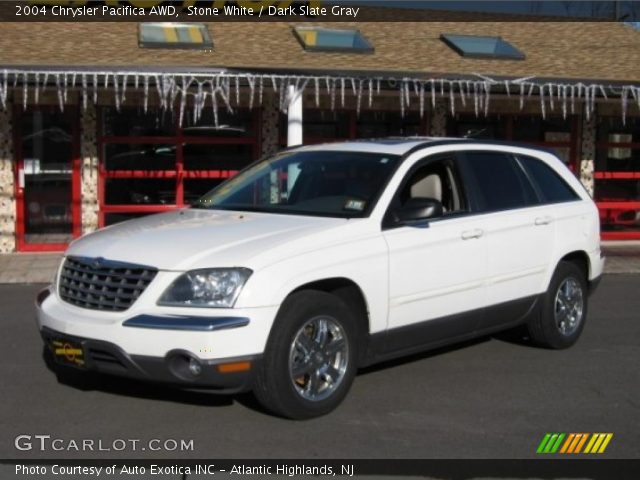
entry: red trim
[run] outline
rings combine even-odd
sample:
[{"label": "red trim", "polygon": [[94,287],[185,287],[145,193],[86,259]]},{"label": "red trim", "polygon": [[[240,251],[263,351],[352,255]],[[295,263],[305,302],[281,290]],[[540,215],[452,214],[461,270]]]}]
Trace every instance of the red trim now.
[{"label": "red trim", "polygon": [[[16,105],[13,111],[13,139],[15,160],[14,175],[14,180],[16,204],[16,223],[15,227],[16,235],[16,250],[20,252],[39,252],[64,251],[67,247],[68,243],[30,243],[26,241],[26,234],[24,208],[24,189],[19,187],[19,172],[24,169],[24,164],[21,129],[23,115],[33,112],[34,108],[30,107],[25,111]],[[71,128],[71,156],[70,162],[71,170],[71,198],[72,238],[77,238],[82,235],[81,203],[81,174],[80,121],[77,106],[69,106],[63,114],[70,120]],[[45,111],[51,111],[57,108],[53,106],[39,106],[36,110]]]},{"label": "red trim", "polygon": [[619,179],[640,179],[640,172],[621,172],[602,171],[598,172],[594,172],[594,179],[608,179],[612,180]]},{"label": "red trim", "polygon": [[596,201],[596,205],[597,205],[599,209],[604,209],[604,210],[608,209],[627,210],[640,209],[640,201]]},{"label": "red trim", "polygon": [[640,240],[640,231],[619,231],[613,232],[607,231],[601,233],[601,239],[606,241],[607,240]]}]

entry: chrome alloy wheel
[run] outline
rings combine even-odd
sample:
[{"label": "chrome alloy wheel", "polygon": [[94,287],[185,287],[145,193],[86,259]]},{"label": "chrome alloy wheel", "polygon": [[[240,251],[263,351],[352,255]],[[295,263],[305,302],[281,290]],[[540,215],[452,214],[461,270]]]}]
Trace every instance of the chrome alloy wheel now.
[{"label": "chrome alloy wheel", "polygon": [[308,321],[297,332],[290,348],[289,363],[290,378],[297,393],[306,400],[319,401],[326,399],[335,391],[344,379],[347,369],[349,354],[349,348],[345,332],[341,325],[333,317],[319,316]]},{"label": "chrome alloy wheel", "polygon": [[555,296],[554,309],[555,322],[561,334],[568,336],[574,333],[578,328],[583,318],[584,306],[584,300],[583,291],[580,282],[576,279],[572,277],[568,277],[561,283]]}]

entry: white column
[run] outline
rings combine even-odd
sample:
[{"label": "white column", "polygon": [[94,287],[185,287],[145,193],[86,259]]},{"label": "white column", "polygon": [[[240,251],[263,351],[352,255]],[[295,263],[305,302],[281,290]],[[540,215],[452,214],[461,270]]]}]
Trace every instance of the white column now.
[{"label": "white column", "polygon": [[287,96],[289,100],[288,113],[287,146],[295,146],[302,145],[303,139],[303,129],[302,125],[303,117],[303,100],[301,91],[297,91],[293,85],[289,85],[287,91]]}]

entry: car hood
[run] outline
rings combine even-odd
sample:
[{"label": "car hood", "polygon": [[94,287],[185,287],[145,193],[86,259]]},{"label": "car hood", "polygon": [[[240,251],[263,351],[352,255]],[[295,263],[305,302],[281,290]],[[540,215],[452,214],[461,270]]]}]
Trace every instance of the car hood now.
[{"label": "car hood", "polygon": [[345,240],[345,234],[336,235],[331,233],[334,229],[357,224],[358,220],[290,215],[194,209],[184,209],[124,222],[92,233],[73,242],[67,251],[67,255],[96,257],[151,266],[164,270],[187,270],[193,268],[243,266],[253,268],[317,248],[320,244],[326,247],[328,238]]}]

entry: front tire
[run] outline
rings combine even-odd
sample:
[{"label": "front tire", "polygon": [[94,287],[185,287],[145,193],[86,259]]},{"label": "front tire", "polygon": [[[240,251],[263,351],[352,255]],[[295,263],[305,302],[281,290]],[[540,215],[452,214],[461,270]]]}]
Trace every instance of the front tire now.
[{"label": "front tire", "polygon": [[355,376],[357,355],[356,326],[351,310],[336,296],[321,291],[302,291],[293,294],[286,299],[279,312],[268,340],[262,362],[256,374],[254,385],[254,395],[265,408],[278,415],[293,419],[307,419],[327,414],[338,406],[347,394]]},{"label": "front tire", "polygon": [[530,335],[534,343],[546,348],[561,349],[570,347],[578,340],[584,328],[587,316],[587,302],[588,294],[586,272],[575,263],[562,260],[558,265],[551,280],[549,287],[528,325]]}]

